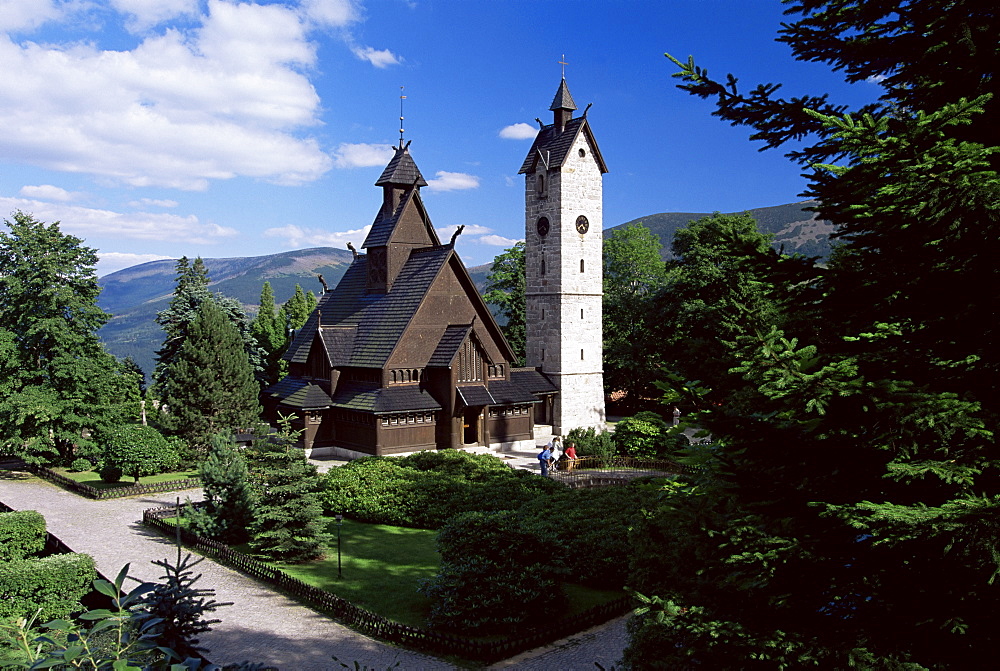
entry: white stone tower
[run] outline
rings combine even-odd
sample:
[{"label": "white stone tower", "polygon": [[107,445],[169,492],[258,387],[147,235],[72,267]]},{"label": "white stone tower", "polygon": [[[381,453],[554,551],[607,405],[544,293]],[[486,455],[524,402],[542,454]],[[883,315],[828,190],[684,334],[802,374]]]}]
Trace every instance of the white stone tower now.
[{"label": "white stone tower", "polygon": [[606,428],[603,382],[602,305],[602,175],[608,171],[587,120],[587,110],[578,119],[572,116],[577,108],[563,78],[552,103],[553,123],[541,128],[519,172],[525,175],[527,365],[539,367],[559,389],[552,410],[553,433],[563,434],[576,427]]}]

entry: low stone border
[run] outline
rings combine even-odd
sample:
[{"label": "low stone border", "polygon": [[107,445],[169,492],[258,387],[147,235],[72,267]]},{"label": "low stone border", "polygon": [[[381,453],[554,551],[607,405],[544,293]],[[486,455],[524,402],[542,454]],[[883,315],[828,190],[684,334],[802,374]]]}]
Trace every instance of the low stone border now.
[{"label": "low stone border", "polygon": [[[196,535],[181,528],[180,538],[185,545],[299,598],[329,614],[336,620],[370,636],[419,651],[437,655],[449,655],[486,664],[491,664],[580,632],[626,613],[634,607],[633,598],[626,596],[593,608],[573,617],[546,624],[543,630],[490,642],[400,624],[361,608],[329,592],[307,584],[273,567],[267,565],[222,543]],[[164,522],[162,518],[179,516],[176,505],[144,510],[142,523],[171,536],[177,534],[177,527]]]},{"label": "low stone border", "polygon": [[158,483],[130,485],[105,489],[99,489],[76,481],[43,466],[27,464],[27,470],[40,477],[91,499],[102,500],[196,488],[201,486],[201,481],[197,477]]}]

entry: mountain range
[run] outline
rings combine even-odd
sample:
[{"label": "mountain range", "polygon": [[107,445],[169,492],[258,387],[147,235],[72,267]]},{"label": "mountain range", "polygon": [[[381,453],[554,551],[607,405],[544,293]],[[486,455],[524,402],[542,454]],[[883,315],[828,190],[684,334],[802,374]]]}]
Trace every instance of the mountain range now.
[{"label": "mountain range", "polygon": [[[100,306],[114,316],[99,333],[109,351],[119,357],[131,356],[149,376],[155,367],[155,352],[162,345],[163,332],[155,321],[156,314],[166,308],[174,290],[176,271],[176,260],[158,260],[124,269],[99,278],[103,290],[98,301]],[[317,294],[323,290],[316,276],[322,274],[329,287],[335,287],[354,257],[348,250],[320,247],[255,257],[204,259],[213,291],[239,300],[251,315],[257,312],[263,282],[270,282],[279,306],[294,294],[296,284]],[[773,246],[783,247],[786,252],[825,257],[829,252],[829,235],[834,228],[830,222],[816,219],[807,209],[814,201],[796,203],[748,210],[757,222],[761,231],[774,235]],[[658,213],[639,218],[605,230],[605,236],[614,230],[640,222],[660,238],[665,259],[670,257],[670,244],[676,231],[692,221],[712,213]],[[468,268],[477,287],[483,292],[491,263]]]}]

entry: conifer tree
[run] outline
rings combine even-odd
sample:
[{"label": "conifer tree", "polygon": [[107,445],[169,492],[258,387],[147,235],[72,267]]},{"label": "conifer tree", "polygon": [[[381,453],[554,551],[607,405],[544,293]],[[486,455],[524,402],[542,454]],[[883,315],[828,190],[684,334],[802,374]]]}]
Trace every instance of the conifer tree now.
[{"label": "conifer tree", "polygon": [[810,298],[785,324],[757,334],[757,347],[736,370],[761,394],[755,413],[718,406],[699,418],[721,444],[695,455],[703,467],[689,483],[665,487],[661,505],[637,526],[634,583],[647,602],[630,627],[632,641],[624,661],[634,669],[659,664],[672,668],[976,668],[999,639],[994,621],[1000,600],[993,581],[1000,572],[1000,496],[995,445],[998,354],[991,344],[999,326],[993,293],[978,289],[1000,285],[996,258],[1000,258],[1000,134],[995,123],[1000,16],[980,3],[927,1],[870,3],[806,0],[788,4],[804,17],[782,28],[782,36],[799,58],[827,62],[855,81],[883,82],[881,101],[848,116],[821,96],[781,100],[772,84],[742,95],[734,78],[717,83],[691,60],[678,73],[693,94],[716,97],[720,117],[750,126],[773,147],[811,132],[817,142],[792,154],[812,167],[810,191],[821,215],[837,224],[841,247],[810,283]]},{"label": "conifer tree", "polygon": [[258,438],[248,452],[248,465],[257,503],[255,508],[250,545],[253,550],[274,559],[287,562],[303,562],[322,556],[329,535],[325,532],[319,493],[321,485],[316,467],[307,461],[303,450],[295,446],[287,428],[282,434]]},{"label": "conifer tree", "polygon": [[262,289],[259,311],[251,326],[251,331],[262,351],[264,362],[264,385],[273,384],[283,377],[287,366],[281,358],[288,346],[288,339],[286,330],[276,311],[273,291],[269,282],[265,282]]},{"label": "conifer tree", "polygon": [[249,528],[253,518],[254,503],[247,466],[241,450],[235,447],[230,436],[226,434],[216,434],[211,437],[208,455],[199,466],[199,475],[204,491],[204,505],[197,508],[188,506],[185,513],[191,530],[199,535],[217,540],[230,545],[237,545],[247,541]]},{"label": "conifer tree", "polygon": [[280,314],[281,316],[280,322],[283,323],[286,329],[297,330],[303,327],[317,304],[317,300],[315,296],[311,291],[307,293],[303,291],[300,285],[296,284],[295,291],[292,297],[282,306]]},{"label": "conifer tree", "polygon": [[207,301],[214,301],[238,331],[254,375],[263,375],[263,357],[257,341],[251,331],[251,323],[238,300],[218,294],[213,295],[208,288],[210,280],[206,266],[200,257],[191,262],[183,256],[177,263],[177,275],[174,294],[167,308],[156,315],[156,322],[161,325],[165,334],[164,344],[157,352],[157,363],[153,376],[155,384],[154,390],[159,391],[163,388],[170,374],[172,363],[180,351],[190,332],[191,325],[197,316],[201,305]]},{"label": "conifer tree", "polygon": [[216,303],[210,299],[202,301],[196,319],[191,323],[188,335],[173,361],[166,369],[165,382],[162,387],[162,399],[169,411],[169,422],[174,432],[183,437],[195,448],[206,449],[212,434],[251,427],[259,420],[259,387],[256,382],[239,332]]}]

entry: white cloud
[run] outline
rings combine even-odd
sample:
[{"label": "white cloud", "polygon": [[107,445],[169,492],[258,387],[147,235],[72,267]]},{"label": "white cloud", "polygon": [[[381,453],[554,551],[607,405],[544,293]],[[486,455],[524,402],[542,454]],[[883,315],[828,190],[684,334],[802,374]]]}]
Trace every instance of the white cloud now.
[{"label": "white cloud", "polygon": [[[301,130],[319,124],[319,96],[304,73],[316,63],[316,53],[298,10],[281,5],[236,4],[219,0],[210,0],[198,26],[188,31],[170,28],[142,40],[132,51],[101,50],[88,42],[59,45],[30,42],[16,43],[0,33],[0,62],[4,63],[4,75],[0,80],[0,157],[60,171],[93,174],[136,186],[156,185],[185,189],[206,189],[210,180],[247,176],[289,185],[316,180],[333,164],[314,139],[300,136]],[[139,5],[143,17],[179,11],[186,4],[167,1]],[[7,19],[6,25],[29,22],[29,18]],[[15,0],[10,11],[28,6]]]},{"label": "white cloud", "polygon": [[886,80],[889,76],[882,74],[870,75],[872,76],[867,77],[865,81],[871,83],[880,83]]},{"label": "white cloud", "polygon": [[130,31],[139,32],[147,29],[169,20],[184,16],[196,16],[198,12],[198,0],[110,0],[110,5],[119,12],[128,16],[126,26]]},{"label": "white cloud", "polygon": [[432,191],[448,191],[479,188],[479,178],[475,176],[464,173],[442,171],[438,171],[434,179],[428,180],[428,184],[427,188]]},{"label": "white cloud", "polygon": [[18,198],[0,197],[0,212],[11,212],[19,210],[32,213],[37,219],[50,223],[60,221],[62,231],[84,238],[104,236],[110,237],[154,241],[172,241],[183,240],[188,243],[211,244],[237,235],[236,229],[202,222],[194,215],[181,216],[176,214],[139,212],[126,213]]},{"label": "white cloud", "polygon": [[330,27],[343,27],[359,19],[359,10],[350,0],[303,0],[301,5],[306,16],[318,25]]},{"label": "white cloud", "polygon": [[166,199],[161,199],[141,198],[141,199],[127,203],[131,207],[154,207],[173,208],[179,205],[177,201]]},{"label": "white cloud", "polygon": [[53,0],[1,0],[0,5],[0,32],[32,30],[49,21],[58,19],[62,13]]},{"label": "white cloud", "polygon": [[516,243],[522,241],[518,239],[512,239],[493,234],[494,235],[484,235],[477,240],[482,244],[507,248],[513,247]]},{"label": "white cloud", "polygon": [[111,273],[140,264],[152,261],[173,258],[166,256],[155,254],[139,254],[98,251],[99,259],[96,266],[98,276],[102,277]]},{"label": "white cloud", "polygon": [[533,139],[537,135],[538,129],[526,123],[521,122],[502,128],[499,132],[499,137],[506,139],[522,140],[529,139]]},{"label": "white cloud", "polygon": [[374,66],[378,68],[383,69],[391,65],[398,65],[401,61],[400,57],[392,53],[389,49],[377,50],[372,47],[353,47],[352,51],[357,58],[368,61]]},{"label": "white cloud", "polygon": [[78,193],[73,193],[52,185],[42,185],[32,186],[26,185],[19,190],[19,194],[24,197],[51,201],[68,202],[76,199],[81,195]]},{"label": "white cloud", "polygon": [[383,166],[389,162],[393,156],[394,152],[391,146],[380,144],[370,144],[360,143],[356,144],[344,143],[337,148],[334,158],[334,165],[339,168],[351,168],[360,167]]},{"label": "white cloud", "polygon": [[367,225],[362,228],[339,232],[335,232],[321,229],[305,228],[292,224],[281,227],[267,229],[262,233],[266,237],[282,238],[285,248],[292,249],[323,246],[345,249],[347,242],[351,242],[359,251],[371,227]]}]

